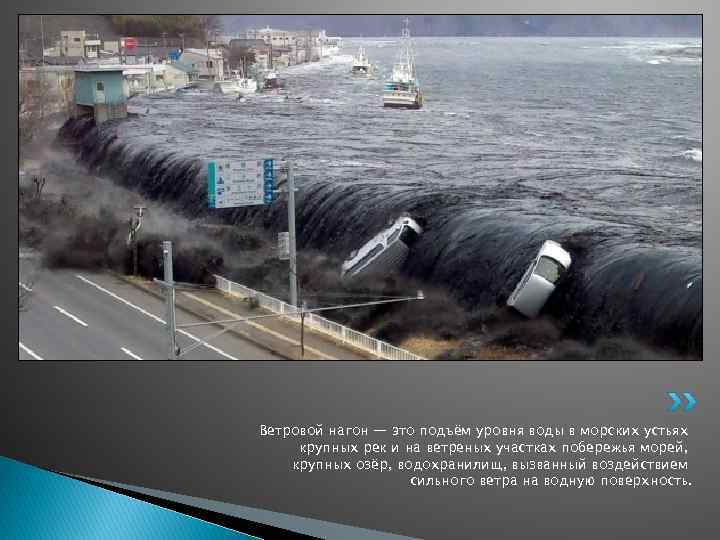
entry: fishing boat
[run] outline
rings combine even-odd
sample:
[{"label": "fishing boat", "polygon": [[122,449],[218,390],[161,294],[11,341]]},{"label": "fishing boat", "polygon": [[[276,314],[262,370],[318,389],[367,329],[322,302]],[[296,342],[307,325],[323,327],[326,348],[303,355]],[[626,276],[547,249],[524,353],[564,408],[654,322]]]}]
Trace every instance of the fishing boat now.
[{"label": "fishing boat", "polygon": [[360,47],[357,55],[353,59],[353,65],[351,70],[351,74],[355,76],[364,76],[366,77],[372,74],[374,70],[374,67],[369,61],[364,48]]},{"label": "fishing boat", "polygon": [[409,19],[405,18],[399,54],[393,69],[391,79],[385,82],[383,93],[383,103],[385,107],[392,107],[416,109],[421,109],[423,102],[423,96],[419,84],[416,71],[414,51],[409,29]]},{"label": "fishing boat", "polygon": [[215,83],[215,90],[223,94],[228,94],[245,95],[254,94],[257,90],[257,83],[255,80],[244,77],[241,72],[237,70],[232,70],[230,79],[224,79]]}]

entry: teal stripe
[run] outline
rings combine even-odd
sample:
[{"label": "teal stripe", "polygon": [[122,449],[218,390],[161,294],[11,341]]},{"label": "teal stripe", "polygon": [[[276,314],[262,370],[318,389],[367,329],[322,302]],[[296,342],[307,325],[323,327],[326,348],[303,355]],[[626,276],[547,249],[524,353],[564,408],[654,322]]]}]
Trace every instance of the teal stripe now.
[{"label": "teal stripe", "polygon": [[110,491],[6,458],[0,456],[0,537],[4,538],[36,540],[82,540],[111,539],[126,540],[155,539],[192,540],[200,538],[215,540],[250,540],[254,537],[241,533]]},{"label": "teal stripe", "polygon": [[216,169],[216,165],[214,161],[210,161],[208,164],[208,208],[215,208],[215,183]]}]

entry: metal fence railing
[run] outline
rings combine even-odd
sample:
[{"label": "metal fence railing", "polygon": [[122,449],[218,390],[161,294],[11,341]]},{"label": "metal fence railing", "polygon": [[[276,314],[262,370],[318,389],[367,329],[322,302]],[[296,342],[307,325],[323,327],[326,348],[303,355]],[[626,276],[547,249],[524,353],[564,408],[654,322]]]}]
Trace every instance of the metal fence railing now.
[{"label": "metal fence railing", "polygon": [[[344,344],[350,345],[358,349],[372,354],[380,358],[390,360],[423,360],[424,358],[411,352],[376,339],[366,334],[359,332],[313,313],[305,315],[305,325],[314,330],[323,333]],[[290,304],[230,280],[215,274],[216,289],[233,296],[255,299],[260,307],[272,312],[286,316],[299,322],[298,309]]]}]

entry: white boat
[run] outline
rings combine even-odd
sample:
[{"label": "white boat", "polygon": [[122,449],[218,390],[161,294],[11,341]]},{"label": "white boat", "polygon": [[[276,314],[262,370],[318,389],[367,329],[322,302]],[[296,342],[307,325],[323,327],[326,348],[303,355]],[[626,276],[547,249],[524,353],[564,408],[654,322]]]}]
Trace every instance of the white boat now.
[{"label": "white boat", "polygon": [[390,274],[400,269],[407,257],[411,246],[423,231],[419,224],[410,217],[404,216],[399,218],[387,228],[375,236],[359,249],[350,254],[349,258],[344,262],[341,268],[341,277],[345,279],[359,275],[380,274]]},{"label": "white boat", "polygon": [[351,70],[351,74],[355,76],[367,76],[372,75],[374,71],[374,67],[369,61],[364,48],[360,46],[359,50],[358,55],[353,58],[353,65]]},{"label": "white boat", "polygon": [[243,77],[241,72],[237,70],[233,70],[231,73],[231,78],[215,82],[215,90],[223,94],[247,95],[257,93],[257,82],[253,79]]},{"label": "white boat", "polygon": [[420,109],[423,103],[423,97],[417,77],[414,51],[409,29],[409,20],[405,18],[400,49],[397,60],[393,67],[393,71],[390,80],[386,81],[383,90],[383,103],[385,107]]}]

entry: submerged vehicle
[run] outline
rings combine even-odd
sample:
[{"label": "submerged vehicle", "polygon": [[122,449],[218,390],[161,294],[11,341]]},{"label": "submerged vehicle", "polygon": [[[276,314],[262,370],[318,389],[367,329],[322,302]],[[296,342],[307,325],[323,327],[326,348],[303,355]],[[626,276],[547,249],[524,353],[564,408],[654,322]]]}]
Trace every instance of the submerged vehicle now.
[{"label": "submerged vehicle", "polygon": [[532,262],[513,292],[507,301],[508,305],[529,318],[533,318],[537,316],[554,290],[558,281],[565,273],[571,265],[571,256],[559,243],[549,240],[544,242],[537,256]]},{"label": "submerged vehicle", "polygon": [[404,216],[399,218],[388,227],[375,236],[359,249],[351,253],[349,258],[343,264],[341,270],[341,277],[346,278],[378,273],[388,274],[397,271],[405,261],[409,253],[410,246],[416,241],[423,231],[420,225],[414,219]]},{"label": "submerged vehicle", "polygon": [[374,71],[374,66],[370,63],[363,47],[359,47],[358,55],[353,58],[353,65],[351,69],[351,74],[355,76],[367,76],[371,75]]},{"label": "submerged vehicle", "polygon": [[402,41],[398,58],[394,66],[390,80],[386,81],[383,90],[383,106],[388,107],[419,109],[423,106],[423,97],[416,74],[415,57],[408,25],[409,21],[406,17],[402,35]]}]

